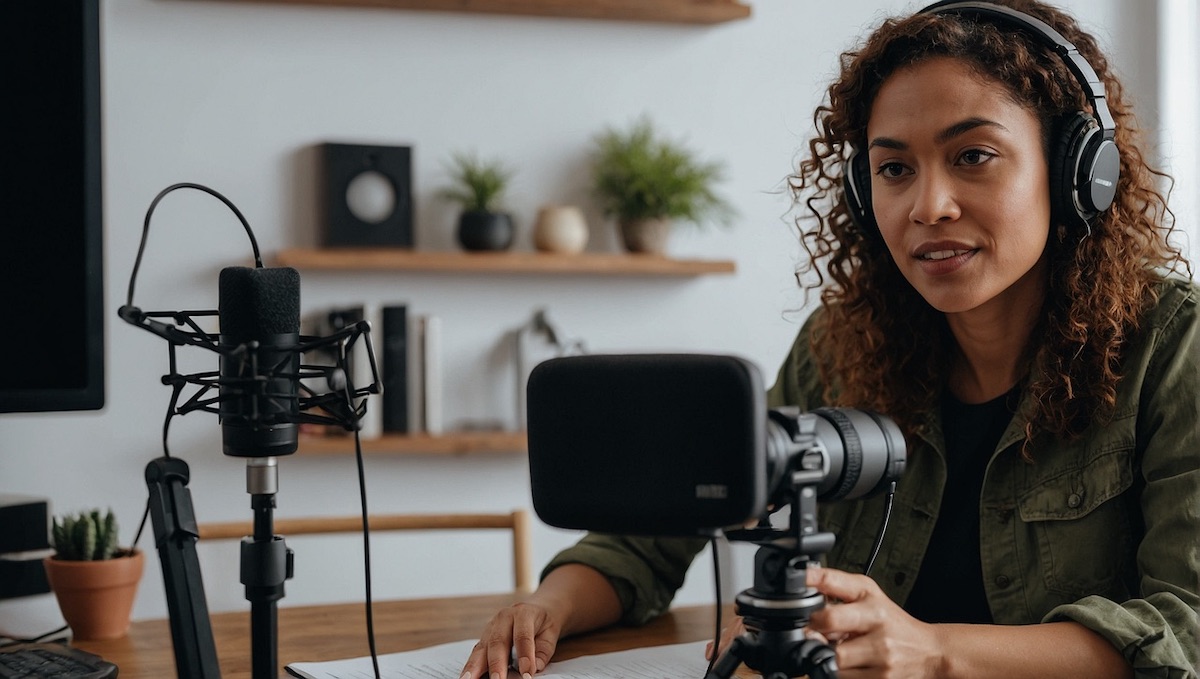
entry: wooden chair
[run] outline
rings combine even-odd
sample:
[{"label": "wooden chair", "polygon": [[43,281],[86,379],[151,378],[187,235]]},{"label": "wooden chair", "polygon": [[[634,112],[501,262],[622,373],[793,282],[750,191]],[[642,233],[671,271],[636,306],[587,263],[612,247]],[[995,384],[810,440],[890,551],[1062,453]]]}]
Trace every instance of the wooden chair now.
[{"label": "wooden chair", "polygon": [[[383,531],[405,531],[503,529],[512,531],[514,587],[518,592],[530,592],[534,587],[530,532],[530,519],[527,510],[518,509],[506,514],[391,514],[369,515],[370,528],[373,535]],[[362,519],[358,516],[279,519],[274,521],[274,532],[285,537],[300,535],[349,533],[362,533]],[[205,523],[198,526],[200,540],[239,539],[254,533],[251,521],[237,521],[220,523]]]}]

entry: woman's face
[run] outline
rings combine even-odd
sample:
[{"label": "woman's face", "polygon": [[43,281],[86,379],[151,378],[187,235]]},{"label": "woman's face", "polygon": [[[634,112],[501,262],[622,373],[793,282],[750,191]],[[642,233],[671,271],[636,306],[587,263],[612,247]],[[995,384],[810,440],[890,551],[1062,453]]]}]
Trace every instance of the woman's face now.
[{"label": "woman's face", "polygon": [[1014,102],[1001,83],[980,76],[957,59],[937,58],[897,71],[884,82],[874,102],[867,129],[873,208],[885,243],[903,275],[932,306],[950,315],[988,307],[1001,311],[1014,305],[1040,305],[1046,265],[1044,254],[1049,231],[1050,213],[1048,170],[1039,121],[1031,111]]}]

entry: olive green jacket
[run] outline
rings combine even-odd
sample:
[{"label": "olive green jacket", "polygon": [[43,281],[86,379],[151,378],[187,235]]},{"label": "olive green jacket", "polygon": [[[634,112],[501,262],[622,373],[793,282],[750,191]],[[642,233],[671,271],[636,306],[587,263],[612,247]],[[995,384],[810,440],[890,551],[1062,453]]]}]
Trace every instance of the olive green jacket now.
[{"label": "olive green jacket", "polygon": [[[1030,448],[1033,463],[1020,459],[1025,420],[1019,413],[1005,431],[987,468],[980,504],[981,554],[986,596],[996,624],[1019,624],[1071,620],[1087,626],[1111,642],[1135,668],[1137,677],[1196,678],[1200,655],[1200,288],[1185,281],[1163,284],[1159,303],[1128,350],[1114,419],[1070,443],[1038,438]],[[947,470],[940,414],[934,411],[909,453],[908,467],[897,488],[892,516],[872,576],[889,596],[902,606],[912,589],[938,515]],[[665,611],[703,540],[589,535],[553,559],[547,570],[571,562],[591,564],[610,578],[625,608],[625,622],[637,624]],[[829,566],[862,573],[880,526],[884,497],[822,505],[821,526],[839,538],[826,559]],[[808,349],[808,325],[797,339],[768,396],[770,405],[793,404],[809,410],[822,405],[820,383]]]}]

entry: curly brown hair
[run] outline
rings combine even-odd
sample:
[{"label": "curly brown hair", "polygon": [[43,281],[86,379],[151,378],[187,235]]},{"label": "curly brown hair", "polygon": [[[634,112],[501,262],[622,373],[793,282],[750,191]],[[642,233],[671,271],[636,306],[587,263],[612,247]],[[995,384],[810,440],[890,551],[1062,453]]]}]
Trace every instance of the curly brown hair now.
[{"label": "curly brown hair", "polygon": [[[811,260],[797,273],[807,291],[819,290],[823,312],[815,321],[811,347],[821,368],[829,403],[888,412],[910,437],[924,424],[924,414],[935,409],[948,377],[948,360],[956,346],[944,316],[925,301],[900,273],[881,238],[858,229],[850,216],[842,186],[844,162],[852,148],[865,148],[867,123],[874,99],[884,81],[894,72],[936,57],[957,58],[981,76],[1001,84],[1016,103],[1035,113],[1040,121],[1047,152],[1059,120],[1089,106],[1083,90],[1062,60],[1034,37],[1009,25],[970,15],[918,13],[910,17],[885,21],[858,50],[842,53],[840,73],[814,117],[817,134],[789,184],[806,213],[797,218],[801,241]],[[1056,223],[1049,238],[1049,277],[1041,322],[1029,339],[1025,354],[1030,373],[1025,387],[1033,397],[1026,437],[1027,445],[1038,431],[1070,439],[1113,413],[1123,351],[1146,309],[1156,301],[1155,285],[1170,270],[1191,272],[1190,264],[1169,241],[1175,222],[1155,181],[1166,176],[1149,165],[1141,152],[1135,120],[1123,89],[1094,40],[1066,13],[1034,0],[1009,0],[998,2],[1043,20],[1075,45],[1104,83],[1109,108],[1116,122],[1121,171],[1113,206],[1093,223],[1090,236],[1081,228]]]}]

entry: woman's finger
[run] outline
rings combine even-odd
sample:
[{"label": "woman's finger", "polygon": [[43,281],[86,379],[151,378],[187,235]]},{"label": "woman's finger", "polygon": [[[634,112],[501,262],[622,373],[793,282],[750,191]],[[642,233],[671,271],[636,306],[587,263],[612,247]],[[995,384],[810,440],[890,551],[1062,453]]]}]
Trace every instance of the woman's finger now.
[{"label": "woman's finger", "polygon": [[806,572],[806,584],[816,589],[826,596],[838,599],[844,602],[852,602],[861,600],[873,593],[878,591],[878,585],[868,576],[850,573],[832,568],[818,567],[820,568],[808,568]]}]

